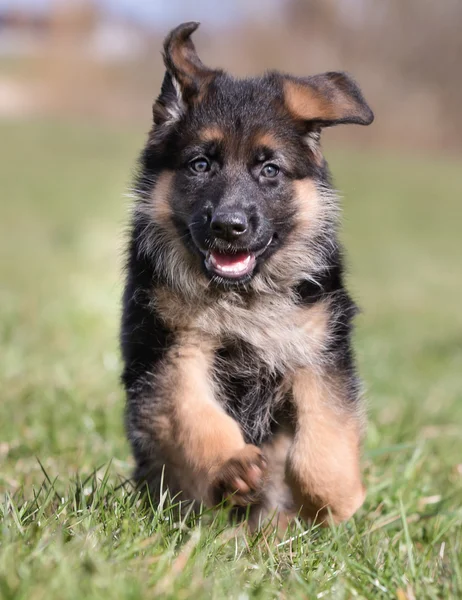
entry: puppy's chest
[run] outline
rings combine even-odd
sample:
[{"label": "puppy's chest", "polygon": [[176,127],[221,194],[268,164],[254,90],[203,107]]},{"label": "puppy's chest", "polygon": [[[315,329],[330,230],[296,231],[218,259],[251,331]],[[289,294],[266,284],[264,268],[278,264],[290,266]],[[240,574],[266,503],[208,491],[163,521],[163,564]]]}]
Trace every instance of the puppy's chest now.
[{"label": "puppy's chest", "polygon": [[171,329],[178,333],[178,339],[196,346],[215,349],[211,372],[219,401],[240,425],[245,438],[249,443],[262,444],[278,424],[290,422],[291,418],[290,392],[292,384],[292,374],[298,368],[322,364],[324,350],[330,335],[331,310],[326,300],[307,307],[298,306],[288,298],[272,297],[262,298],[250,305],[224,298],[213,302],[198,302],[196,306],[182,302],[180,298],[160,293],[156,297],[156,308]]},{"label": "puppy's chest", "polygon": [[299,306],[288,300],[278,301],[269,298],[266,302],[262,300],[250,308],[223,302],[210,306],[196,314],[192,323],[198,330],[211,336],[221,344],[231,341],[246,348],[244,366],[246,361],[257,368],[259,364],[271,373],[291,371],[299,367],[316,364],[322,359],[322,353],[329,336],[329,314],[326,306],[321,304],[308,308]]},{"label": "puppy's chest", "polygon": [[262,362],[251,346],[241,340],[229,341],[216,351],[213,367],[213,376],[217,398],[229,413],[240,425],[247,443],[262,444],[271,433],[272,429],[282,422],[290,421],[290,405],[288,401],[291,385],[291,378],[280,372],[273,372],[269,370],[266,364]]},{"label": "puppy's chest", "polygon": [[[213,301],[198,302],[197,305],[186,304],[177,297],[160,293],[156,297],[156,306],[163,318],[173,330],[193,332],[195,337],[211,340],[215,347],[222,348],[232,343],[237,348],[246,348],[245,355],[248,362],[258,369],[259,365],[270,373],[284,373],[304,366],[318,364],[322,359],[323,351],[328,343],[331,317],[327,301],[318,302],[310,307],[299,306],[289,297],[262,297],[247,305],[237,299],[220,298]],[[234,357],[236,363],[239,352]]]}]

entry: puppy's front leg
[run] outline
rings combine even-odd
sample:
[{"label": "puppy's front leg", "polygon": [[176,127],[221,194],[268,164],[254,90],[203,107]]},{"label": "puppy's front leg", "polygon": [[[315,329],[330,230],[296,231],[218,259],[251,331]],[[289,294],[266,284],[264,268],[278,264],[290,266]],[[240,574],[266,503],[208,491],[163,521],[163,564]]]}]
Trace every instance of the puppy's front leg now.
[{"label": "puppy's front leg", "polygon": [[360,473],[360,445],[361,415],[357,408],[348,403],[345,391],[342,398],[342,381],[327,374],[323,375],[307,368],[297,371],[293,385],[293,398],[296,414],[296,428],[294,441],[289,452],[287,464],[287,476],[296,503],[301,511],[301,516],[309,520],[324,521],[331,514],[336,523],[350,518],[363,503],[365,495]]},{"label": "puppy's front leg", "polygon": [[183,334],[169,350],[156,379],[155,401],[150,403],[143,419],[143,436],[150,456],[143,455],[142,464],[150,460],[165,470],[165,480],[173,493],[181,493],[181,498],[192,499],[210,506],[216,504],[225,496],[230,496],[232,502],[241,505],[249,503],[256,499],[263,483],[265,463],[259,448],[245,443],[239,425],[225,411],[216,398],[212,373],[214,349],[211,343],[192,334]]}]

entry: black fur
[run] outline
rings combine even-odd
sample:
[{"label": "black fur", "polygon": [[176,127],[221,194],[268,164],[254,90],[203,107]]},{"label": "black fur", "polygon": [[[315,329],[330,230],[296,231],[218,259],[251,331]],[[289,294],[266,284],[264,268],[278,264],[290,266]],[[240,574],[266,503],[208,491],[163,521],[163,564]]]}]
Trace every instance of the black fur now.
[{"label": "black fur", "polygon": [[122,376],[123,384],[130,394],[136,395],[148,383],[146,375],[163,357],[173,335],[151,307],[151,294],[156,275],[149,261],[138,253],[136,241],[137,235],[134,230],[130,249],[127,267],[127,278],[123,300],[123,315],[121,335],[121,345],[125,368]]},{"label": "black fur", "polygon": [[287,422],[290,416],[290,411],[285,393],[281,398],[277,398],[277,392],[283,377],[282,373],[273,373],[260,361],[256,359],[250,346],[243,341],[233,340],[222,346],[216,353],[215,370],[219,374],[218,381],[221,394],[221,399],[228,413],[239,422],[247,443],[260,445],[266,441],[273,430]]}]

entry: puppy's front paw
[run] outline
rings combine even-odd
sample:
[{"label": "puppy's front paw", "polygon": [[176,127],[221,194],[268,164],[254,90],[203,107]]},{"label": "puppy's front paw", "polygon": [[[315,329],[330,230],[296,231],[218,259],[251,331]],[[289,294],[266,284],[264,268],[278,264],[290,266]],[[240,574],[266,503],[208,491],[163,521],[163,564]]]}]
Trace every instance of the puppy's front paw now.
[{"label": "puppy's front paw", "polygon": [[257,503],[261,496],[262,491],[266,478],[266,470],[267,464],[260,449],[253,445],[247,444],[241,451],[224,463],[217,474],[212,484],[212,496],[215,504],[220,502],[224,499],[228,499],[233,505],[240,506]]}]

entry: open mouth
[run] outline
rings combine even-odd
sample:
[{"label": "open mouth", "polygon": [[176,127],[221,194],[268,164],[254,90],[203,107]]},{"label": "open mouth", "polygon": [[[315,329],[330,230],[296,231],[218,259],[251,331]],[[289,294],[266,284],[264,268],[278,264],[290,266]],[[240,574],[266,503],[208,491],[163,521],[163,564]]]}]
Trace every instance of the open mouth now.
[{"label": "open mouth", "polygon": [[221,276],[232,279],[239,279],[248,275],[253,271],[256,261],[256,255],[250,252],[226,253],[220,252],[216,250],[211,250],[206,253],[205,265],[208,270],[212,271]]},{"label": "open mouth", "polygon": [[205,266],[208,271],[225,279],[238,281],[249,277],[253,272],[257,263],[257,258],[264,254],[277,235],[274,235],[263,248],[257,251],[243,250],[232,252],[219,249],[211,249],[205,252]]}]

